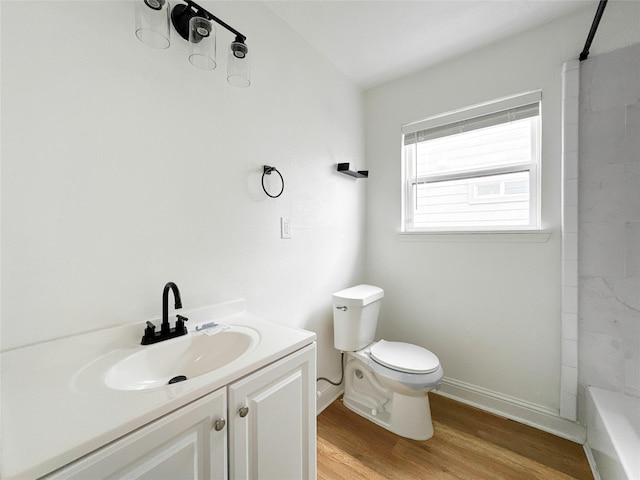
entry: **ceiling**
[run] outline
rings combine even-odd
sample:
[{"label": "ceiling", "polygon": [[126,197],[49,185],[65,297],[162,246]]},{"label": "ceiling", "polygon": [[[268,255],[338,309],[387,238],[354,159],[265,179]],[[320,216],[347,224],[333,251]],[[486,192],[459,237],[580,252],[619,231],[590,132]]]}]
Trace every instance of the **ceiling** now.
[{"label": "ceiling", "polygon": [[[521,32],[582,8],[592,8],[595,16],[598,0],[264,0],[266,5],[327,58],[359,87],[367,88],[431,65]],[[585,24],[585,40],[590,26]]]}]

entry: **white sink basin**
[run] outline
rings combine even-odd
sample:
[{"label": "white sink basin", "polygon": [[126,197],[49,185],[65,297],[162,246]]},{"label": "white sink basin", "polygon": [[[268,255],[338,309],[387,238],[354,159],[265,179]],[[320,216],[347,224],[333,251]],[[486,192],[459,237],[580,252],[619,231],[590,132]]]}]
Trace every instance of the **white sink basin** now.
[{"label": "white sink basin", "polygon": [[225,366],[254,349],[259,342],[259,334],[251,328],[232,327],[232,329],[210,335],[200,332],[196,332],[148,346],[141,347],[139,351],[117,362],[107,370],[104,380],[107,387],[118,390],[139,390],[163,387],[169,384],[169,381],[178,377],[177,381],[184,381],[207,373]]}]

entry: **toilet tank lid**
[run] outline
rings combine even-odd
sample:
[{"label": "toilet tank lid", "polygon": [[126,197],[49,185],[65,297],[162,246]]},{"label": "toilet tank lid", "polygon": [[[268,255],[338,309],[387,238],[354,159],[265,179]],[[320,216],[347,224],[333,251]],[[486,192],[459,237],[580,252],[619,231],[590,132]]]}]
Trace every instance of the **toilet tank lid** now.
[{"label": "toilet tank lid", "polygon": [[365,306],[384,297],[384,292],[382,288],[370,285],[363,284],[342,290],[333,294],[333,303],[347,306]]}]

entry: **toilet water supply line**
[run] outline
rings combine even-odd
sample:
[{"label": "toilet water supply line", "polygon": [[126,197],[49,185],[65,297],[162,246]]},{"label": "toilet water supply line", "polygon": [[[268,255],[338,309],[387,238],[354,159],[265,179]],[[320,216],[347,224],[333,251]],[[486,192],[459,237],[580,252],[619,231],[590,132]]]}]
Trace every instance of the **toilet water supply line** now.
[{"label": "toilet water supply line", "polygon": [[323,381],[325,381],[335,386],[338,386],[342,384],[344,380],[344,352],[341,352],[341,377],[339,381],[335,382],[325,377],[321,377],[317,378],[316,382]]},{"label": "toilet water supply line", "polygon": [[[377,392],[382,398],[380,398],[374,395],[360,393],[369,399],[374,406],[370,407],[374,416],[377,415],[377,411],[384,411],[386,405],[389,401],[389,391],[382,386],[373,375],[366,371],[360,370],[362,375],[366,377]],[[341,377],[339,381],[335,382],[325,377],[318,377],[316,381],[325,381],[335,386],[339,386],[343,383],[345,376],[344,352],[341,352]],[[353,370],[357,368],[356,366],[351,366],[350,369]],[[317,396],[321,395],[320,391],[318,391]]]}]

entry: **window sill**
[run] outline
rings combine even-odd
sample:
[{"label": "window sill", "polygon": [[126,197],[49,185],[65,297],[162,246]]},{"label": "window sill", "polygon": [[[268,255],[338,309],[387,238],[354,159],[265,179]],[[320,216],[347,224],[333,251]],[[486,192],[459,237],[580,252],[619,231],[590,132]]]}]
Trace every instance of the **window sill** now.
[{"label": "window sill", "polygon": [[497,242],[520,243],[543,243],[547,241],[551,235],[551,231],[545,230],[511,230],[507,231],[444,231],[422,232],[403,232],[397,233],[398,240],[409,242]]}]

